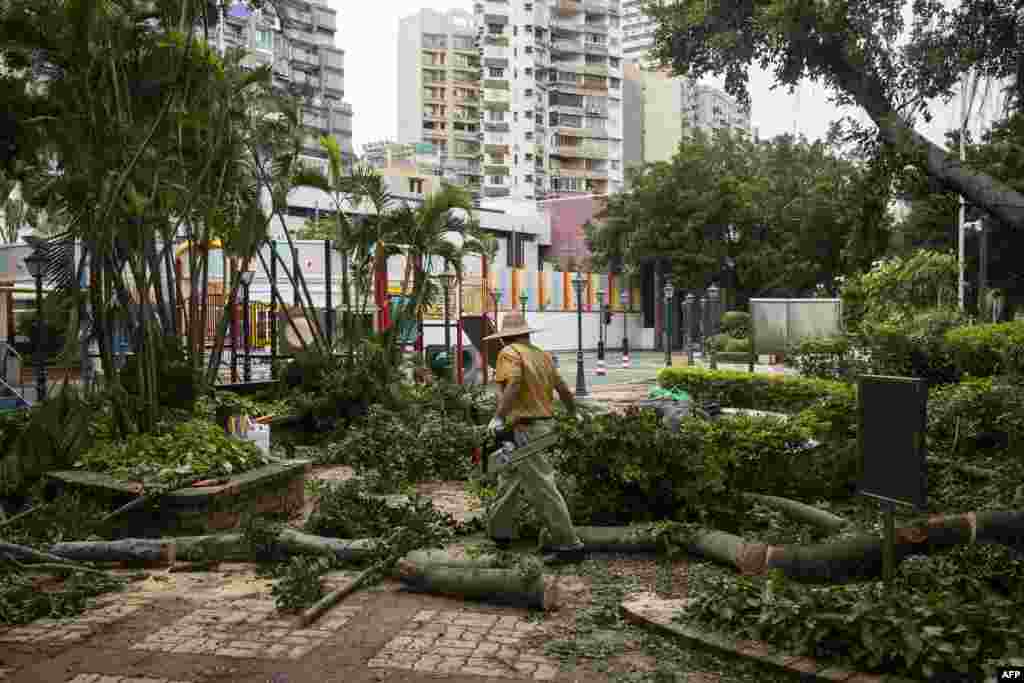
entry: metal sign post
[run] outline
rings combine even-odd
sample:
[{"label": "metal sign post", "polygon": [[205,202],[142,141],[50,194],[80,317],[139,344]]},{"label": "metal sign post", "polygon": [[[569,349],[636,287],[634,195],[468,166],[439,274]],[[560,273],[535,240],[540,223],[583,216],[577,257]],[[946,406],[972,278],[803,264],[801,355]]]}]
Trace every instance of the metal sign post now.
[{"label": "metal sign post", "polygon": [[858,404],[859,417],[858,438],[861,460],[860,494],[881,501],[884,525],[883,576],[886,586],[891,587],[895,564],[895,506],[899,503],[919,510],[925,508],[926,494],[925,441],[927,405],[927,385],[923,379],[867,375],[859,379]]}]

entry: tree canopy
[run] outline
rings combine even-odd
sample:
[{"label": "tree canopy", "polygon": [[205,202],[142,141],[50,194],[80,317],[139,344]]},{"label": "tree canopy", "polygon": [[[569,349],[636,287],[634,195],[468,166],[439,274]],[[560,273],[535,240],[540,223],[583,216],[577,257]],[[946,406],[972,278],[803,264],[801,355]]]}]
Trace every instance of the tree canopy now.
[{"label": "tree canopy", "polygon": [[[820,286],[835,294],[839,274],[866,267],[888,247],[889,225],[887,176],[879,176],[872,165],[836,156],[827,144],[784,136],[766,141],[752,141],[747,135],[718,131],[712,136],[696,130],[692,138],[684,139],[672,161],[649,164],[634,173],[630,191],[610,197],[603,219],[587,228],[587,237],[597,265],[605,266],[614,261],[629,263],[656,262],[669,266],[674,282],[685,290],[702,289],[713,281],[735,287],[738,300],[775,293],[810,293]],[[731,267],[736,282],[721,281]]]},{"label": "tree canopy", "polygon": [[[776,0],[753,2],[682,0],[670,3],[649,1],[644,9],[656,20],[654,58],[677,74],[698,78],[707,75],[724,76],[726,91],[748,104],[749,67],[755,64],[772,73],[777,84],[792,87],[804,79],[820,82],[831,90],[836,104],[861,106],[877,126],[879,137],[948,189],[963,195],[1011,227],[1024,228],[1024,195],[1003,181],[970,165],[962,164],[912,128],[919,117],[926,117],[929,99],[951,96],[961,74],[970,67],[997,78],[1009,78],[1024,73],[1024,59],[1019,48],[1024,26],[1014,3],[1004,0],[964,0],[957,8],[947,10],[939,0],[914,0],[910,26],[902,20],[903,2],[868,0],[839,0],[827,2]],[[1022,81],[1016,81],[1015,102],[1020,106]]]}]

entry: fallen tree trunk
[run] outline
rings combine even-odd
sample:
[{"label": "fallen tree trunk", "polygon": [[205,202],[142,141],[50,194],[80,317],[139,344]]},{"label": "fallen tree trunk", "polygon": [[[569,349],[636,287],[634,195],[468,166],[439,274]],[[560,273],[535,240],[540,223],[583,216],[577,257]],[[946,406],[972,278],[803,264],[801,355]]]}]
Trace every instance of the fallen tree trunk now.
[{"label": "fallen tree trunk", "polygon": [[499,556],[492,554],[484,554],[477,557],[455,557],[445,550],[430,549],[432,550],[415,550],[406,554],[403,559],[419,566],[435,566],[457,568],[500,568]]},{"label": "fallen tree trunk", "polygon": [[455,596],[468,599],[520,606],[551,609],[557,605],[557,591],[553,581],[546,581],[543,574],[532,576],[526,575],[519,569],[466,568],[437,566],[421,566],[404,559],[398,562],[396,566],[398,577],[403,584],[413,591]]},{"label": "fallen tree trunk", "polygon": [[[763,543],[747,541],[737,536],[720,531],[697,534],[685,547],[689,551],[735,567],[746,575],[760,575],[776,568],[794,580],[815,583],[839,583],[880,578],[882,574],[883,539],[877,536],[864,535],[825,544],[805,546],[773,546]],[[936,517],[895,530],[895,563],[913,555],[929,555],[958,546],[977,542],[1002,544],[1018,550],[1024,547],[1024,513],[1013,511],[987,511]]]},{"label": "fallen tree trunk", "polygon": [[744,497],[781,512],[793,519],[822,529],[827,532],[832,533],[839,531],[848,524],[847,520],[831,513],[790,499],[767,495],[749,493],[745,493]]},{"label": "fallen tree trunk", "polygon": [[[175,560],[194,561],[204,561],[212,558],[252,560],[252,550],[241,533],[215,535],[150,539],[124,539],[112,541],[80,542],[66,542],[54,544],[48,551],[62,559],[98,562],[134,562],[171,563]],[[276,541],[281,549],[298,554],[333,554],[340,560],[364,559],[370,555],[377,543],[376,539],[345,540],[310,535],[291,529],[283,529]]]}]

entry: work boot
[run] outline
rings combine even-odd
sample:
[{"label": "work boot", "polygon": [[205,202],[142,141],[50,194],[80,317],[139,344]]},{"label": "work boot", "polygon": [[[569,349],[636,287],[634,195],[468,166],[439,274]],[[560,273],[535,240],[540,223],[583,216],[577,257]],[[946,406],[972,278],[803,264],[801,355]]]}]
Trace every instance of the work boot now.
[{"label": "work boot", "polygon": [[585,546],[582,544],[575,546],[564,546],[552,548],[550,552],[543,555],[542,560],[545,565],[550,566],[554,566],[581,563],[586,557]]}]

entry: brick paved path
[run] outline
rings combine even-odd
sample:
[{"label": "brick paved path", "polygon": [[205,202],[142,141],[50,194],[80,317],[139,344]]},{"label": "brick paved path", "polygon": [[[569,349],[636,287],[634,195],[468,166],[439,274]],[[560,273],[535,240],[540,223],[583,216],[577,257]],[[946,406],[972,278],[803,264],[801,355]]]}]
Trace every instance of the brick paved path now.
[{"label": "brick paved path", "polygon": [[[229,571],[168,574],[157,568],[143,584],[132,584],[126,592],[102,595],[94,609],[67,620],[40,620],[24,626],[0,629],[0,683],[203,683],[215,681],[246,683],[353,683],[389,681],[424,682],[443,678],[453,683],[510,680],[601,683],[607,678],[594,672],[559,670],[558,663],[524,642],[543,642],[544,626],[528,620],[528,611],[402,591],[397,583],[387,582],[352,595],[306,629],[292,628],[292,617],[276,613],[268,582],[255,577],[253,567],[245,565],[243,581]],[[352,578],[353,572],[333,572],[325,587],[328,591]],[[176,585],[177,591],[158,587]]]},{"label": "brick paved path", "polygon": [[[70,620],[41,620],[28,625],[0,630],[0,681],[35,683],[200,683],[218,681],[274,683],[436,680],[439,674],[452,681],[479,681],[500,678],[527,681],[574,681],[573,675],[558,671],[558,662],[522,644],[541,627],[527,619],[527,611],[401,591],[397,583],[387,582],[367,591],[355,594],[305,629],[293,628],[292,617],[276,613],[272,595],[266,590],[235,597],[213,597],[211,592],[165,592],[141,590],[103,596],[96,607]],[[334,572],[327,589],[340,585],[355,573]],[[207,581],[215,585],[220,575],[207,572]]]}]

